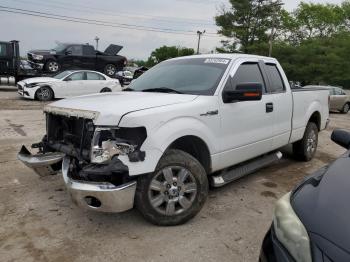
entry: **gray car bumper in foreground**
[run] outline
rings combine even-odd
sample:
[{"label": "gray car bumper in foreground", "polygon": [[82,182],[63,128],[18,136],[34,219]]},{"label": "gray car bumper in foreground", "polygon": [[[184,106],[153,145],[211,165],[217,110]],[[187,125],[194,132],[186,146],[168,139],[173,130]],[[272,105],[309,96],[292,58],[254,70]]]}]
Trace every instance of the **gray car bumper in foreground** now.
[{"label": "gray car bumper in foreground", "polygon": [[[63,178],[69,193],[74,203],[85,209],[104,212],[122,212],[133,208],[136,188],[136,181],[131,181],[127,183],[117,186],[108,182],[101,182],[79,181],[74,180],[67,176],[70,164],[70,158],[66,157],[63,153],[54,152],[50,153],[33,155],[23,146],[21,150],[18,154],[18,159],[22,161],[27,166],[33,169],[38,175],[42,177],[55,174],[62,168]],[[62,165],[60,164],[63,159]]]}]

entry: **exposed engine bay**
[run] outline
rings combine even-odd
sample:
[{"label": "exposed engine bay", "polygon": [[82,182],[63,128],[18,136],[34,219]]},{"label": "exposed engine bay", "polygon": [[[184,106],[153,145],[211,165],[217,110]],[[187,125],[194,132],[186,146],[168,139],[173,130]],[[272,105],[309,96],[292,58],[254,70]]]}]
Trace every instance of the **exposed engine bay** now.
[{"label": "exposed engine bay", "polygon": [[68,176],[75,180],[80,180],[98,182],[109,182],[115,185],[119,185],[129,181],[128,167],[119,160],[117,156],[124,155],[128,156],[130,162],[137,162],[145,160],[145,152],[140,149],[147,136],[145,127],[128,128],[110,127],[96,127],[91,119],[82,118],[74,116],[65,116],[52,113],[46,113],[46,125],[47,133],[41,142],[32,145],[32,148],[39,148],[39,154],[46,154],[52,152],[60,152],[71,158]]}]

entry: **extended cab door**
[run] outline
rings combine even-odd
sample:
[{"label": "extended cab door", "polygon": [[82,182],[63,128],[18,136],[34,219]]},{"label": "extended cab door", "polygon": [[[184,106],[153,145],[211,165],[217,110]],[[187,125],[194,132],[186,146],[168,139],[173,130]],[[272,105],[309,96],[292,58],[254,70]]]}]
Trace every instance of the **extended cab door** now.
[{"label": "extended cab door", "polygon": [[284,146],[288,144],[290,138],[292,126],[293,102],[291,90],[289,86],[289,83],[282,69],[279,64],[268,62],[269,63],[264,63],[263,68],[264,73],[267,77],[266,86],[267,84],[267,94],[271,97],[272,105],[272,110],[271,114],[274,118],[273,135],[273,142],[272,149],[277,149]]},{"label": "extended cab door", "polygon": [[[221,135],[220,139],[221,151],[221,163],[223,168],[248,160],[270,151],[272,147],[274,118],[272,112],[270,112],[269,107],[273,101],[273,96],[266,94],[266,87],[265,80],[262,73],[261,66],[257,60],[247,61],[246,59],[236,64],[232,70],[219,99],[221,102],[220,110],[221,122]],[[263,85],[263,93],[261,101],[250,101],[223,103],[222,95],[225,90],[236,90],[236,86],[242,84],[258,83]]]}]

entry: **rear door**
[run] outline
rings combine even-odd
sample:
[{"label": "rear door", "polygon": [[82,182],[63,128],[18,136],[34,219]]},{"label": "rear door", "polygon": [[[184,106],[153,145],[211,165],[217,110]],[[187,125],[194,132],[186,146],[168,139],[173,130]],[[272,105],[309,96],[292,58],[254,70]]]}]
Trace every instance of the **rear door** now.
[{"label": "rear door", "polygon": [[93,72],[86,72],[86,79],[84,82],[85,89],[84,92],[95,93],[99,93],[104,87],[108,87],[107,84],[107,82],[103,76],[97,73]]},{"label": "rear door", "polygon": [[251,101],[224,103],[222,97],[220,97],[221,104],[219,112],[221,117],[221,135],[220,139],[221,153],[220,157],[222,167],[233,165],[271,151],[273,135],[274,118],[272,113],[267,110],[267,106],[273,102],[273,96],[266,93],[266,86],[259,61],[255,60],[248,62],[245,58],[243,62],[238,62],[232,70],[223,90],[235,90],[238,84],[251,83],[259,83],[263,85],[264,92],[261,101]]},{"label": "rear door", "polygon": [[263,70],[267,77],[267,92],[272,100],[272,114],[274,119],[273,134],[273,149],[279,148],[288,144],[290,139],[293,108],[293,102],[292,98],[291,89],[286,85],[290,85],[289,84],[285,75],[282,69],[277,63],[264,63]]},{"label": "rear door", "polygon": [[347,101],[347,96],[344,91],[340,88],[334,88],[334,94],[331,98],[332,103],[331,107],[334,109],[338,110],[342,110],[344,105],[345,105],[346,99]]}]

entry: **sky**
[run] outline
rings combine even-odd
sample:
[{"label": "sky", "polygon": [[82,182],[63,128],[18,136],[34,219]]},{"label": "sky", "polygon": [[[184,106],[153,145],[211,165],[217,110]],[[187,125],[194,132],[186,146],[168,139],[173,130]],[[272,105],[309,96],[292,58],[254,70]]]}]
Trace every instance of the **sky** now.
[{"label": "sky", "polygon": [[[148,0],[144,1],[136,0],[105,0],[101,1],[91,0],[0,0],[0,10],[6,7],[16,8],[11,11],[29,13],[44,16],[52,14],[59,15],[61,19],[72,20],[76,18],[83,18],[88,24],[58,20],[20,14],[0,12],[1,41],[19,40],[21,56],[25,56],[27,51],[34,49],[53,49],[57,42],[88,43],[95,45],[95,36],[99,37],[99,50],[103,51],[111,43],[121,45],[125,48],[119,53],[130,59],[146,59],[154,49],[164,45],[170,45],[190,47],[196,49],[198,40],[196,32],[206,30],[202,38],[200,52],[207,53],[219,46],[221,38],[216,34],[217,28],[214,23],[213,17],[218,14],[221,7],[227,5],[228,0]],[[286,10],[292,10],[296,8],[300,1],[284,0]],[[305,2],[340,4],[344,0],[309,0]],[[110,26],[95,25],[97,23]],[[161,30],[167,32],[157,32]]]}]

